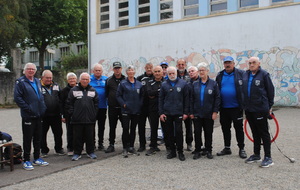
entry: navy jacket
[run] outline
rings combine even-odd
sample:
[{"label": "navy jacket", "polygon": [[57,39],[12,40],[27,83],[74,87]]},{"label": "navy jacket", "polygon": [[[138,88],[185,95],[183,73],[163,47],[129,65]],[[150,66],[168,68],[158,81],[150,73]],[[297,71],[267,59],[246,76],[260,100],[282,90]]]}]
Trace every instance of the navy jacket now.
[{"label": "navy jacket", "polygon": [[190,114],[196,116],[194,117],[206,118],[211,119],[212,117],[213,112],[217,112],[219,111],[220,103],[220,97],[219,88],[216,81],[212,80],[213,79],[208,79],[206,82],[206,86],[204,94],[204,99],[203,106],[201,106],[200,93],[201,86],[202,84],[200,80],[198,80],[193,83],[191,95],[191,112]]},{"label": "navy jacket", "polygon": [[177,78],[175,82],[176,82],[174,88],[171,84],[169,79],[168,79],[162,83],[159,96],[159,115],[166,114],[164,115],[169,115],[173,116],[186,114],[187,116],[189,113],[189,91],[187,83],[182,79]]},{"label": "navy jacket", "polygon": [[45,112],[46,108],[46,106],[44,102],[44,98],[40,90],[41,86],[40,82],[37,78],[33,78],[39,90],[38,92],[40,97],[39,99],[37,95],[29,80],[24,76],[23,76],[16,80],[14,92],[14,99],[17,104],[21,109],[20,108],[21,113],[21,117],[25,119],[35,118],[39,118],[43,116]]},{"label": "navy jacket", "polygon": [[[126,79],[121,81],[118,88],[116,95],[117,100],[121,108],[122,114],[140,114],[143,103],[143,84],[135,79],[134,88],[127,78]],[[124,103],[126,106],[126,108],[124,108]]]},{"label": "navy jacket", "polygon": [[70,91],[68,97],[69,113],[71,117],[71,124],[95,124],[98,108],[98,95],[96,91],[93,87],[89,85],[85,88],[82,87],[80,83],[79,82],[78,86],[73,87]]},{"label": "navy jacket", "polygon": [[[245,72],[245,71],[235,68],[234,69],[234,81],[236,89],[236,97],[240,107],[241,109],[243,106],[243,98],[244,100],[243,93],[243,75]],[[221,87],[222,80],[225,70],[225,69],[218,73],[216,77],[216,81],[218,84],[220,90],[221,92],[222,85]],[[221,101],[221,108],[223,103],[222,102],[222,98]]]},{"label": "navy jacket", "polygon": [[[52,83],[49,89],[44,85],[42,84],[41,90],[44,97],[44,100],[47,108],[45,113],[44,117],[47,117],[60,116],[61,112],[60,92],[60,88],[58,84],[56,83]],[[51,94],[47,91],[50,90]]]},{"label": "navy jacket", "polygon": [[248,82],[251,70],[246,71],[243,75],[243,91],[245,99],[244,104],[244,110],[249,112],[253,112],[264,113],[269,112],[274,103],[274,87],[269,74],[268,72],[260,68],[259,69],[258,71],[255,75],[252,82],[251,87],[250,97],[248,97]]}]

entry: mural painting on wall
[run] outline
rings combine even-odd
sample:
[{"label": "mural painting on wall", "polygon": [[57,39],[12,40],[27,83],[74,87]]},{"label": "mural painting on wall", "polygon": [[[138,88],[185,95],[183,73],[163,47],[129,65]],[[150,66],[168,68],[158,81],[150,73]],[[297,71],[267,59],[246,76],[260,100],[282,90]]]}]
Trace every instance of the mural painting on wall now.
[{"label": "mural painting on wall", "polygon": [[[275,99],[275,105],[282,106],[300,106],[300,49],[293,47],[286,47],[282,48],[276,47],[272,47],[269,51],[257,50],[236,51],[231,49],[224,49],[205,51],[204,49],[202,53],[194,52],[184,57],[187,60],[188,66],[194,65],[195,66],[201,62],[207,62],[210,66],[210,77],[214,78],[219,71],[223,69],[223,65],[222,60],[227,56],[232,56],[235,60],[236,67],[245,70],[248,68],[247,61],[249,57],[256,56],[260,58],[261,62],[261,67],[269,72],[275,87],[276,96]],[[136,77],[144,72],[144,66],[147,62],[151,62],[154,65],[159,65],[160,62],[165,61],[174,67],[176,64],[176,60],[182,57],[171,57],[173,56],[158,57],[160,56],[147,59],[145,57],[141,57],[135,60],[126,60],[115,57],[116,58],[101,60],[97,63],[103,64],[104,68],[104,74],[108,76],[112,75],[112,63],[116,61],[121,62],[124,68],[128,65],[134,65],[136,68]]]}]

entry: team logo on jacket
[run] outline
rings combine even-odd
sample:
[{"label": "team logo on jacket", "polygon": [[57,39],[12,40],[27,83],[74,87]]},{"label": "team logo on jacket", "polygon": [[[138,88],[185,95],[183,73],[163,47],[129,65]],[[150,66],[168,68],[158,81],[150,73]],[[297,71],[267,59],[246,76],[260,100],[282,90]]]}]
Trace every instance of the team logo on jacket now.
[{"label": "team logo on jacket", "polygon": [[146,84],[146,81],[143,81],[141,82],[143,86]]},{"label": "team logo on jacket", "polygon": [[91,97],[95,97],[96,94],[95,91],[88,91],[87,94],[87,96]]},{"label": "team logo on jacket", "polygon": [[177,92],[181,92],[181,87],[177,87]]},{"label": "team logo on jacket", "polygon": [[255,80],[255,85],[258,86],[260,85],[260,80]]},{"label": "team logo on jacket", "polygon": [[213,90],[209,89],[208,92],[208,94],[212,94]]},{"label": "team logo on jacket", "polygon": [[58,85],[54,85],[53,88],[53,90],[58,91],[59,91],[59,86]]},{"label": "team logo on jacket", "polygon": [[238,82],[240,86],[243,84],[242,80],[239,80]]},{"label": "team logo on jacket", "polygon": [[139,94],[140,93],[140,89],[137,89],[137,93]]}]

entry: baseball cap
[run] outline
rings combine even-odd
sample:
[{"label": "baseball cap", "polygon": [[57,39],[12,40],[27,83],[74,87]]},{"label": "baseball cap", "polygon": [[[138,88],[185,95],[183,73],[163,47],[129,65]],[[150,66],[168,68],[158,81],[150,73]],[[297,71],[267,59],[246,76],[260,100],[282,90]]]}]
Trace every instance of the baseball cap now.
[{"label": "baseball cap", "polygon": [[120,62],[114,62],[113,64],[113,68],[121,68],[122,66]]},{"label": "baseball cap", "polygon": [[160,65],[167,65],[168,67],[168,63],[166,62],[161,62]]},{"label": "baseball cap", "polygon": [[234,61],[234,59],[230,56],[228,56],[224,58],[223,62],[230,61]]}]

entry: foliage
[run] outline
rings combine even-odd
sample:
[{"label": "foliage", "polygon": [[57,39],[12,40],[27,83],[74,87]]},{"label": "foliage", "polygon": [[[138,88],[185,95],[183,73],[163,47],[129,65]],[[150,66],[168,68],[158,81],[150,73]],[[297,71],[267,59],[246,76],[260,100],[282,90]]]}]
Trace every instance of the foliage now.
[{"label": "foliage", "polygon": [[39,64],[41,69],[44,70],[44,54],[48,45],[57,45],[61,42],[74,43],[81,41],[86,42],[87,38],[87,0],[34,0],[31,8],[29,14],[30,19],[29,22],[29,27],[30,29],[28,37],[23,44],[24,47],[34,47],[38,49],[39,53]]},{"label": "foliage", "polygon": [[67,71],[67,72],[76,70],[77,69],[83,69],[88,67],[88,52],[87,48],[84,48],[80,53],[76,55],[75,55],[72,51],[70,55],[65,55],[67,56],[62,57],[62,59],[60,63],[63,68],[63,70]]},{"label": "foliage", "polygon": [[28,34],[28,8],[31,6],[32,2],[31,0],[0,0],[0,54],[0,58],[5,55],[5,57],[10,55],[10,49],[15,48],[17,44],[21,42]]}]

